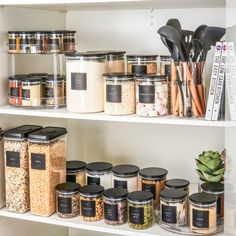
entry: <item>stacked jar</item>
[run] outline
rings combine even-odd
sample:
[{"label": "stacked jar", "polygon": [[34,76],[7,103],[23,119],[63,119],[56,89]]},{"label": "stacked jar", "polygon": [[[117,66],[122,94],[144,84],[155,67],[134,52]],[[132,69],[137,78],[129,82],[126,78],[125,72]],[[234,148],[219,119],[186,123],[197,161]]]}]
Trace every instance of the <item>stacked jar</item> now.
[{"label": "stacked jar", "polygon": [[0,208],[2,208],[5,204],[5,186],[4,181],[5,183],[4,179],[5,175],[4,177],[4,160],[3,162],[4,158],[3,145],[3,132],[1,128],[0,129],[0,155],[1,159],[0,164]]},{"label": "stacked jar", "polygon": [[188,197],[189,195],[189,186],[190,182],[188,180],[182,179],[170,179],[166,181],[165,184],[165,189],[177,189],[185,191],[187,194]]}]

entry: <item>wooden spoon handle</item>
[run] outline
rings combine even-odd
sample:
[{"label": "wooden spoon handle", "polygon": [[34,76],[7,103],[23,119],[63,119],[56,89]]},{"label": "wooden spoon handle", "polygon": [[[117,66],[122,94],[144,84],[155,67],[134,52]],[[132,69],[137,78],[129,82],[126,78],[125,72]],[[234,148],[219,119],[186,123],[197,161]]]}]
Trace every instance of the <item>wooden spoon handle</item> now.
[{"label": "wooden spoon handle", "polygon": [[176,114],[176,106],[175,108],[177,97],[177,88],[176,75],[177,77],[176,73],[176,69],[175,66],[174,61],[172,61],[171,66],[171,100],[172,112],[175,116]]},{"label": "wooden spoon handle", "polygon": [[197,84],[197,91],[201,102],[202,110],[203,108],[203,113],[205,113],[205,99],[204,92],[204,88],[202,84]]}]

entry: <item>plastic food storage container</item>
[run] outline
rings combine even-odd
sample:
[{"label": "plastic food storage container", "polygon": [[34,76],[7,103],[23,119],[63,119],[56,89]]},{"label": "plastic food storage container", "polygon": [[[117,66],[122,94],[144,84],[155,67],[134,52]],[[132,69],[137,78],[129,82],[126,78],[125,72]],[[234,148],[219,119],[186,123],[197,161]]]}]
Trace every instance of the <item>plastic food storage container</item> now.
[{"label": "plastic food storage container", "polygon": [[147,76],[138,77],[136,80],[136,112],[138,116],[149,117],[154,117],[168,115],[168,84],[167,77],[163,76],[151,75],[145,75]]},{"label": "plastic food storage container", "polygon": [[112,186],[115,188],[122,188],[126,189],[130,192],[137,191],[138,189],[138,177],[139,167],[134,165],[116,165],[118,166],[114,166],[112,170]]},{"label": "plastic food storage container", "polygon": [[63,183],[56,186],[56,193],[57,191],[56,198],[56,208],[57,214],[58,216],[64,218],[72,218],[78,216],[80,211],[80,205],[79,203],[80,197],[79,193],[80,185],[76,183],[68,182],[70,183]]},{"label": "plastic food storage container", "polygon": [[67,85],[67,109],[72,112],[84,113],[99,112],[104,111],[104,91],[103,74],[106,73],[106,54],[98,53],[80,53],[66,53]]},{"label": "plastic food storage container", "polygon": [[170,225],[174,227],[179,227],[186,226],[188,221],[187,217],[188,215],[188,206],[187,195],[186,191],[178,189],[166,189],[168,190],[163,190],[160,194],[160,220],[162,223]]},{"label": "plastic food storage container", "polygon": [[66,166],[67,148],[66,137],[67,131],[65,128],[55,127],[46,127],[30,134],[28,139],[29,141],[29,153],[30,159],[29,163],[30,169],[30,209],[32,214],[44,216],[48,216],[54,213],[56,204],[55,189],[56,185],[62,183],[66,182]]},{"label": "plastic food storage container", "polygon": [[42,128],[41,126],[27,125],[22,126],[18,127],[9,130],[4,133],[4,145],[5,167],[5,174],[6,196],[6,208],[10,211],[21,213],[27,212],[30,208],[29,170],[29,165],[28,144],[27,139],[29,134]]},{"label": "plastic food storage container", "polygon": [[216,231],[217,219],[217,211],[216,202],[217,200],[215,195],[204,193],[195,193],[190,196],[190,230],[195,233],[204,234],[212,234]]},{"label": "plastic food storage container", "polygon": [[127,115],[135,113],[135,88],[134,75],[132,74],[114,73],[112,74],[104,74],[104,92],[105,90],[104,99],[104,103],[105,105],[104,110],[106,114],[115,115]]},{"label": "plastic food storage container", "polygon": [[168,172],[166,169],[155,167],[151,167],[149,168],[145,168],[140,170],[139,173],[139,185],[138,183],[139,190],[148,191],[152,193],[153,195],[154,205],[155,209],[160,203],[160,193],[163,189],[164,191],[165,185],[164,185],[166,178],[166,176]]},{"label": "plastic food storage container", "polygon": [[131,228],[139,230],[146,229],[151,227],[153,222],[153,202],[152,204],[153,195],[152,193],[144,191],[136,191],[128,194],[127,198],[128,200],[128,224]]},{"label": "plastic food storage container", "polygon": [[209,182],[201,185],[202,192],[212,194],[216,196],[217,198],[217,219],[219,220],[223,220],[224,218],[224,185],[223,183],[219,183]]},{"label": "plastic food storage container", "polygon": [[157,74],[157,59],[158,55],[127,55],[127,69],[128,73],[141,74]]},{"label": "plastic food storage container", "polygon": [[178,189],[186,191],[188,197],[189,193],[189,186],[190,182],[188,180],[182,179],[170,179],[166,181],[165,184],[165,189]]},{"label": "plastic food storage container", "polygon": [[107,189],[112,187],[112,172],[113,165],[109,163],[105,162],[93,162],[91,163],[90,163],[85,166],[86,172],[86,181],[87,185],[100,185]]},{"label": "plastic food storage container", "polygon": [[112,188],[104,191],[103,195],[104,197],[104,221],[106,224],[113,225],[121,225],[126,223],[127,221],[127,200],[128,190],[121,188]]},{"label": "plastic food storage container", "polygon": [[82,186],[84,186],[86,184],[85,167],[86,163],[82,161],[79,161],[73,160],[71,161],[67,161],[66,164],[67,173],[66,180],[68,182],[72,182],[80,184]]},{"label": "plastic food storage container", "polygon": [[2,139],[3,132],[1,128],[0,129],[0,159],[1,157],[0,166],[0,208],[4,207],[5,205],[5,184],[4,167],[4,159],[3,142],[3,137]]},{"label": "plastic food storage container", "polygon": [[104,190],[103,186],[97,185],[86,185],[80,188],[80,216],[83,221],[88,221],[92,222],[97,221],[103,219],[103,198],[102,194]]}]

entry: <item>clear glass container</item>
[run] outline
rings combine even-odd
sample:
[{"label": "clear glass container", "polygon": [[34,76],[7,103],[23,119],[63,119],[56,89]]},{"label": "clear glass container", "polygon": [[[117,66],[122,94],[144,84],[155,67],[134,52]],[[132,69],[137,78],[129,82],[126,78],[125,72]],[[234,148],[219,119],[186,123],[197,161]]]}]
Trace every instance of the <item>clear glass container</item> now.
[{"label": "clear glass container", "polygon": [[20,51],[20,41],[19,32],[17,31],[9,31],[8,34],[8,39],[9,53],[19,53]]},{"label": "clear glass container", "polygon": [[134,229],[141,230],[146,229],[151,227],[153,222],[153,202],[152,204],[153,195],[152,193],[144,191],[136,191],[128,194],[127,198],[128,200],[128,226]]},{"label": "clear glass container", "polygon": [[104,99],[104,111],[106,114],[115,115],[127,115],[135,113],[135,88],[134,75],[132,74],[126,74],[115,73],[111,74],[104,74],[104,92],[105,90]]},{"label": "clear glass container", "polygon": [[64,52],[75,52],[76,50],[76,31],[64,31],[63,40],[64,48]]},{"label": "clear glass container", "polygon": [[112,164],[105,162],[94,162],[90,163],[85,166],[86,172],[86,184],[89,185],[100,185],[107,189],[112,187],[112,172],[111,172],[113,167]]},{"label": "clear glass container", "polygon": [[56,185],[66,182],[66,169],[67,147],[67,138],[66,134],[67,132],[65,128],[55,127],[46,127],[38,131],[31,133],[28,138],[29,142],[29,155],[30,159],[29,163],[30,169],[30,209],[32,214],[44,216],[49,216],[55,212],[56,201],[56,194],[55,189]]},{"label": "clear glass container", "polygon": [[112,188],[105,190],[103,194],[104,198],[104,222],[109,225],[121,225],[126,223],[127,221],[127,200],[128,190],[121,188]]},{"label": "clear glass container", "polygon": [[114,166],[112,170],[112,187],[117,188],[122,188],[126,189],[130,192],[137,191],[138,189],[138,177],[139,167],[134,165],[116,165],[118,166]]},{"label": "clear glass container", "polygon": [[2,135],[3,137],[3,132],[1,128],[0,129],[0,155],[1,159],[0,164],[0,208],[4,207],[5,205],[5,179],[4,172],[5,174],[4,169],[4,155],[3,144],[3,140]]},{"label": "clear glass container", "polygon": [[170,179],[166,181],[165,182],[165,189],[178,189],[186,191],[188,197],[189,195],[189,186],[190,182],[188,180],[182,179]]},{"label": "clear glass container", "polygon": [[67,109],[72,112],[84,113],[99,112],[104,111],[104,90],[103,75],[106,71],[106,54],[90,53],[66,53],[67,87]]},{"label": "clear glass container", "polygon": [[60,43],[61,35],[61,31],[53,31],[51,32],[50,33],[50,52],[53,53],[59,53],[60,51]]},{"label": "clear glass container", "polygon": [[5,167],[5,175],[6,197],[6,208],[10,211],[20,213],[24,213],[30,210],[30,197],[29,174],[29,163],[28,144],[27,139],[29,134],[42,128],[41,126],[24,125],[7,131],[4,134],[4,145]]},{"label": "clear glass container", "polygon": [[160,220],[162,223],[170,225],[174,227],[181,227],[186,226],[188,222],[188,217],[187,219],[188,213],[188,206],[187,195],[186,191],[178,189],[166,189],[168,190],[163,190],[160,194]]},{"label": "clear glass container", "polygon": [[139,171],[139,178],[138,189],[144,191],[148,191],[152,193],[153,194],[153,198],[154,208],[155,208],[159,207],[160,203],[160,192],[164,190],[165,188],[165,182],[168,172],[166,169],[155,167],[150,167],[148,168],[144,168]]},{"label": "clear glass container", "polygon": [[40,34],[40,53],[41,53],[45,54],[50,52],[50,32],[48,31],[41,31]]},{"label": "clear glass container", "polygon": [[137,77],[136,82],[136,112],[138,116],[149,117],[155,117],[168,115],[168,84],[167,77],[163,76],[152,75],[148,75],[148,76]]},{"label": "clear glass container", "polygon": [[38,54],[42,53],[41,38],[42,31],[35,31],[34,34],[35,39],[36,53],[40,53]]},{"label": "clear glass container", "polygon": [[82,161],[71,160],[73,161],[67,161],[66,165],[67,171],[66,181],[68,182],[72,182],[80,184],[82,186],[84,186],[86,183],[85,167],[86,163]]},{"label": "clear glass container", "polygon": [[217,226],[217,213],[216,200],[217,200],[215,195],[204,193],[197,193],[190,195],[190,215],[189,213],[190,219],[190,230],[195,233],[204,234],[212,234],[216,232]]},{"label": "clear glass container", "polygon": [[168,80],[170,80],[171,66],[171,56],[163,55],[161,55],[160,58],[160,75],[167,76],[168,76]]},{"label": "clear glass container", "polygon": [[56,207],[57,215],[62,218],[72,218],[78,216],[80,212],[80,196],[79,194],[80,184],[70,182],[68,183],[63,183],[56,186]]},{"label": "clear glass container", "polygon": [[104,191],[104,187],[103,187],[99,185],[86,185],[80,188],[80,216],[83,221],[95,222],[103,219],[103,198],[102,194]]},{"label": "clear glass container", "polygon": [[127,55],[127,69],[128,73],[141,74],[157,74],[157,59],[158,55]]},{"label": "clear glass container", "polygon": [[20,33],[19,31],[20,43],[20,53],[30,53],[30,44],[29,46],[30,33],[26,31],[21,31]]}]

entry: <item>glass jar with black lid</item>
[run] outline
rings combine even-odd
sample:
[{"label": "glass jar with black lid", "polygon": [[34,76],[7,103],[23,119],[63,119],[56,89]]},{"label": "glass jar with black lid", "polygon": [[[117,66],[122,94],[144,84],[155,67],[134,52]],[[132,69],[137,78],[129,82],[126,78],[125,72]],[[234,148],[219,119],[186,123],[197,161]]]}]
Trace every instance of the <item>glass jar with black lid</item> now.
[{"label": "glass jar with black lid", "polygon": [[190,182],[188,180],[182,179],[170,179],[166,181],[165,182],[165,189],[180,189],[186,191],[188,197],[189,193],[189,186]]}]

